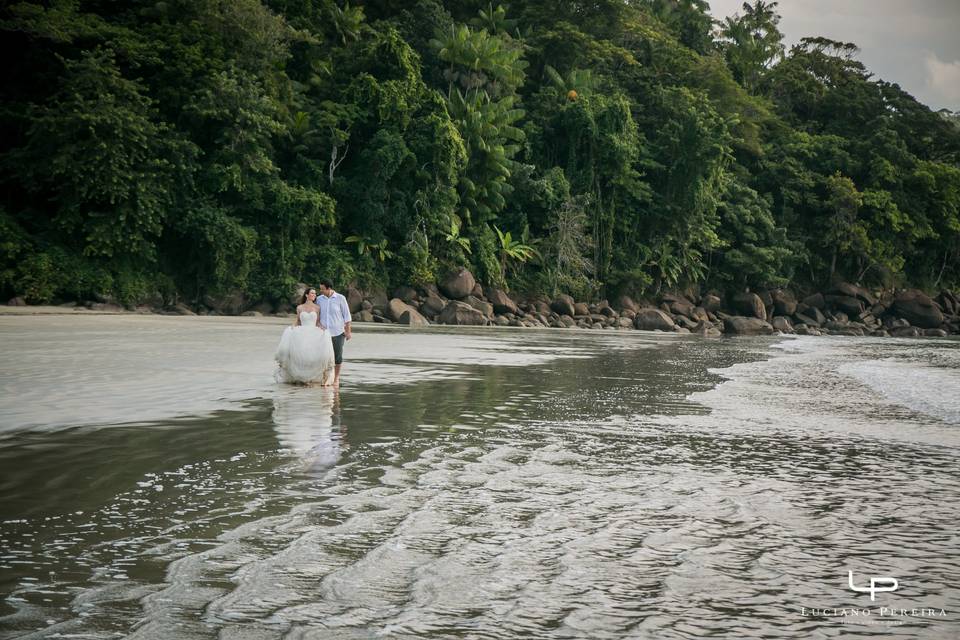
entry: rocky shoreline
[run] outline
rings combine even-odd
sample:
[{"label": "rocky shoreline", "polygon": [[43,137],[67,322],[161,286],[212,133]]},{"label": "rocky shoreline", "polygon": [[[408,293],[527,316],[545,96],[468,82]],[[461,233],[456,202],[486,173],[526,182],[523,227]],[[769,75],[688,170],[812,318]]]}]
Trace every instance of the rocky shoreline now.
[{"label": "rocky shoreline", "polygon": [[[725,335],[764,335],[777,334],[918,337],[943,337],[960,334],[960,299],[950,290],[941,291],[935,299],[916,289],[877,292],[845,282],[799,299],[788,289],[745,291],[725,299],[718,291],[695,296],[688,293],[666,293],[653,300],[635,300],[623,295],[612,302],[579,303],[568,295],[523,297],[513,296],[498,288],[481,286],[467,269],[460,269],[435,285],[419,288],[400,286],[389,296],[384,291],[364,292],[352,287],[344,292],[355,322],[419,326],[431,325],[572,328],[600,330],[639,330],[697,334],[709,337]],[[265,303],[246,309],[241,295],[216,299],[208,298],[195,309],[181,303],[165,307],[142,305],[130,310],[109,301],[65,304],[52,308],[86,310],[104,313],[152,313],[168,315],[205,315],[288,316],[293,313],[294,301],[276,306]],[[7,305],[27,307],[22,299],[14,298]],[[298,299],[306,285],[301,285],[294,299]]]}]

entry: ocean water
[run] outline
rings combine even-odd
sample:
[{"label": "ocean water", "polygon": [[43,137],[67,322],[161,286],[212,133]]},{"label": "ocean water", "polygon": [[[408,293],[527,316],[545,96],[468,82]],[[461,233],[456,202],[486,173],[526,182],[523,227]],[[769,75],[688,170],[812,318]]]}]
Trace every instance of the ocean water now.
[{"label": "ocean water", "polygon": [[960,341],[834,337],[717,339],[634,332],[359,328],[350,343],[341,391],[274,385],[271,356],[283,324],[266,318],[0,317],[0,338],[6,358],[0,379],[0,638],[569,638],[830,637],[953,638],[960,636]]}]

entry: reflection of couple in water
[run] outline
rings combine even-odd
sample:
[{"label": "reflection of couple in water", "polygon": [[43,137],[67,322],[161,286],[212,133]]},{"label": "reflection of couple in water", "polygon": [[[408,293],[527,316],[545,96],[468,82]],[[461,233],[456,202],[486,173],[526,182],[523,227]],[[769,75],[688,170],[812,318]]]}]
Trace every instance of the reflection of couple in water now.
[{"label": "reflection of couple in water", "polygon": [[341,420],[339,391],[329,388],[304,388],[279,387],[274,396],[273,423],[281,447],[296,455],[302,462],[303,466],[311,475],[324,473],[335,466],[347,445],[345,428]]},{"label": "reflection of couple in water", "polygon": [[276,376],[278,382],[310,384],[319,382],[323,386],[339,387],[343,356],[343,344],[352,337],[350,311],[344,296],[334,291],[329,281],[322,281],[318,289],[309,287],[305,290],[296,309],[296,315],[293,325],[284,330],[275,357],[279,367]]}]

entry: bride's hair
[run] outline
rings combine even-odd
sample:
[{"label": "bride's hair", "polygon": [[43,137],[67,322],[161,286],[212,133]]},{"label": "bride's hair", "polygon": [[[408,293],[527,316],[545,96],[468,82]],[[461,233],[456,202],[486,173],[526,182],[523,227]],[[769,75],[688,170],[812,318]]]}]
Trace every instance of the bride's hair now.
[{"label": "bride's hair", "polygon": [[314,291],[315,294],[317,290],[313,287],[307,287],[301,297],[300,303],[301,305],[307,302],[307,296],[310,291]]}]

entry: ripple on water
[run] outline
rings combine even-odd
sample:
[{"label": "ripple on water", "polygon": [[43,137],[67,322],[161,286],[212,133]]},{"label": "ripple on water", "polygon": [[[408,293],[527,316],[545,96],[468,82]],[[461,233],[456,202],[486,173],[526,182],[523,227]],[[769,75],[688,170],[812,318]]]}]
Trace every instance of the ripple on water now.
[{"label": "ripple on water", "polygon": [[[767,360],[744,362],[766,353],[765,342],[654,341],[640,336],[634,350],[580,338],[573,358],[557,360],[533,385],[527,373],[483,365],[462,367],[457,374],[390,391],[379,388],[339,400],[322,391],[285,389],[271,394],[257,422],[217,433],[257,444],[139,475],[96,510],[4,522],[4,562],[33,562],[11,594],[17,613],[3,621],[11,629],[46,617],[55,606],[64,607],[55,624],[40,634],[128,635],[134,638],[197,637],[421,637],[520,638],[875,637],[883,627],[801,615],[801,607],[865,606],[870,598],[849,592],[845,575],[894,575],[902,582],[894,601],[898,607],[944,607],[948,620],[907,620],[889,636],[950,638],[958,636],[960,544],[955,524],[960,511],[957,435],[946,421],[883,396],[842,367],[859,358],[877,361],[874,343],[852,350],[849,343],[793,343]],[[44,562],[58,570],[44,578]]]}]

